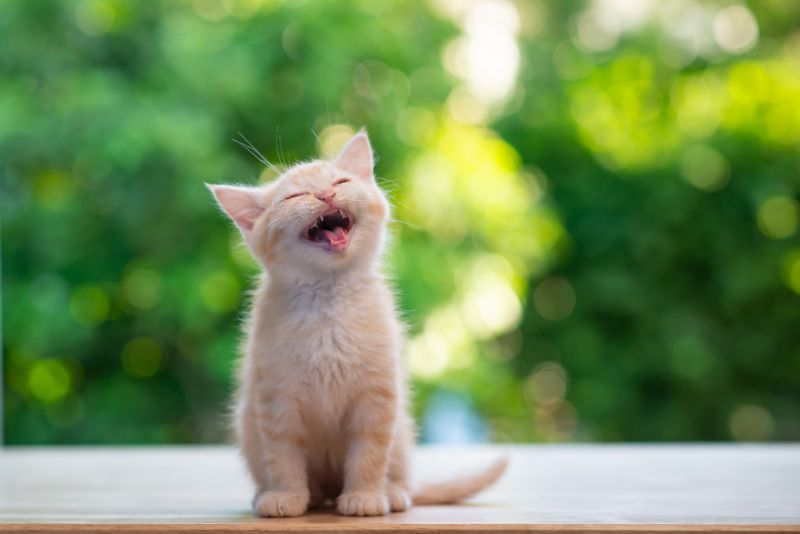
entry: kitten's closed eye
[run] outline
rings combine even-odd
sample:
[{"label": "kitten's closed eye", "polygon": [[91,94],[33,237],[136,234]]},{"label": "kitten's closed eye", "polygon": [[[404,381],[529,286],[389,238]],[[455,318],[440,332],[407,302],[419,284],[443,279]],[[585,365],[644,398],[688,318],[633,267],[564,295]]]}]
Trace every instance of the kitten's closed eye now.
[{"label": "kitten's closed eye", "polygon": [[345,183],[350,182],[351,180],[347,178],[340,178],[333,183],[333,186],[336,186]]},{"label": "kitten's closed eye", "polygon": [[290,199],[309,194],[308,192],[298,192],[289,195],[285,197],[282,201],[288,200]]}]

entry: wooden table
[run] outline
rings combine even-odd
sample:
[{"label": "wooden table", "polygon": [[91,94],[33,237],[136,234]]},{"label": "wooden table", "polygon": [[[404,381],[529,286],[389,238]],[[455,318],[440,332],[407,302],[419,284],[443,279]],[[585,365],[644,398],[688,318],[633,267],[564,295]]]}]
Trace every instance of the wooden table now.
[{"label": "wooden table", "polygon": [[405,513],[376,518],[345,518],[324,511],[293,519],[257,519],[250,515],[251,486],[235,451],[228,447],[0,448],[0,531],[41,532],[185,532],[192,531],[215,532],[249,531],[320,532],[483,532],[675,532],[800,532],[800,445],[538,445],[532,446],[425,447],[419,451],[416,471],[420,479],[435,479],[488,461],[499,453],[511,455],[511,469],[497,485],[462,506],[416,507]]}]

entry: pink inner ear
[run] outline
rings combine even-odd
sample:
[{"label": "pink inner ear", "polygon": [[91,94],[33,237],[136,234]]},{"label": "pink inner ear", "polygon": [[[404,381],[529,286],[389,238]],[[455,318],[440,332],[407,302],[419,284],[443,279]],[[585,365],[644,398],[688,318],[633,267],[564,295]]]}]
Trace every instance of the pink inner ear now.
[{"label": "pink inner ear", "polygon": [[243,231],[247,232],[251,231],[258,217],[263,213],[264,209],[258,202],[256,196],[256,190],[250,188],[231,186],[209,186],[223,210]]},{"label": "pink inner ear", "polygon": [[372,149],[366,132],[362,131],[355,135],[345,146],[339,154],[334,162],[337,167],[354,175],[366,179],[374,179],[373,172],[374,162]]}]

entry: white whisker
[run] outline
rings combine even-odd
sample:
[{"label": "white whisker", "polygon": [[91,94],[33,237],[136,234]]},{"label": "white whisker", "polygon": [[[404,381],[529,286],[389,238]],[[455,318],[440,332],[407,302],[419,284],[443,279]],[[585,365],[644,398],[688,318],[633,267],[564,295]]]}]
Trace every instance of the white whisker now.
[{"label": "white whisker", "polygon": [[261,163],[271,169],[277,174],[281,174],[278,168],[269,161],[240,131],[238,134],[241,138],[241,140],[234,138],[232,140],[241,146],[246,150]]}]

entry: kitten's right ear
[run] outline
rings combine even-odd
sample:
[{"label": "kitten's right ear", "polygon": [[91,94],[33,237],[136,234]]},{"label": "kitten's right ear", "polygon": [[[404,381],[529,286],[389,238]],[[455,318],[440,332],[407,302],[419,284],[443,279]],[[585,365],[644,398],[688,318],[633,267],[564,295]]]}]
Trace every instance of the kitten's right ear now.
[{"label": "kitten's right ear", "polygon": [[360,129],[346,144],[334,160],[334,164],[341,169],[361,178],[369,180],[374,180],[374,157],[371,145],[366,130]]},{"label": "kitten's right ear", "polygon": [[263,212],[265,208],[258,202],[257,195],[258,189],[254,188],[237,186],[205,184],[215,197],[222,209],[246,236],[251,232],[257,219]]}]

